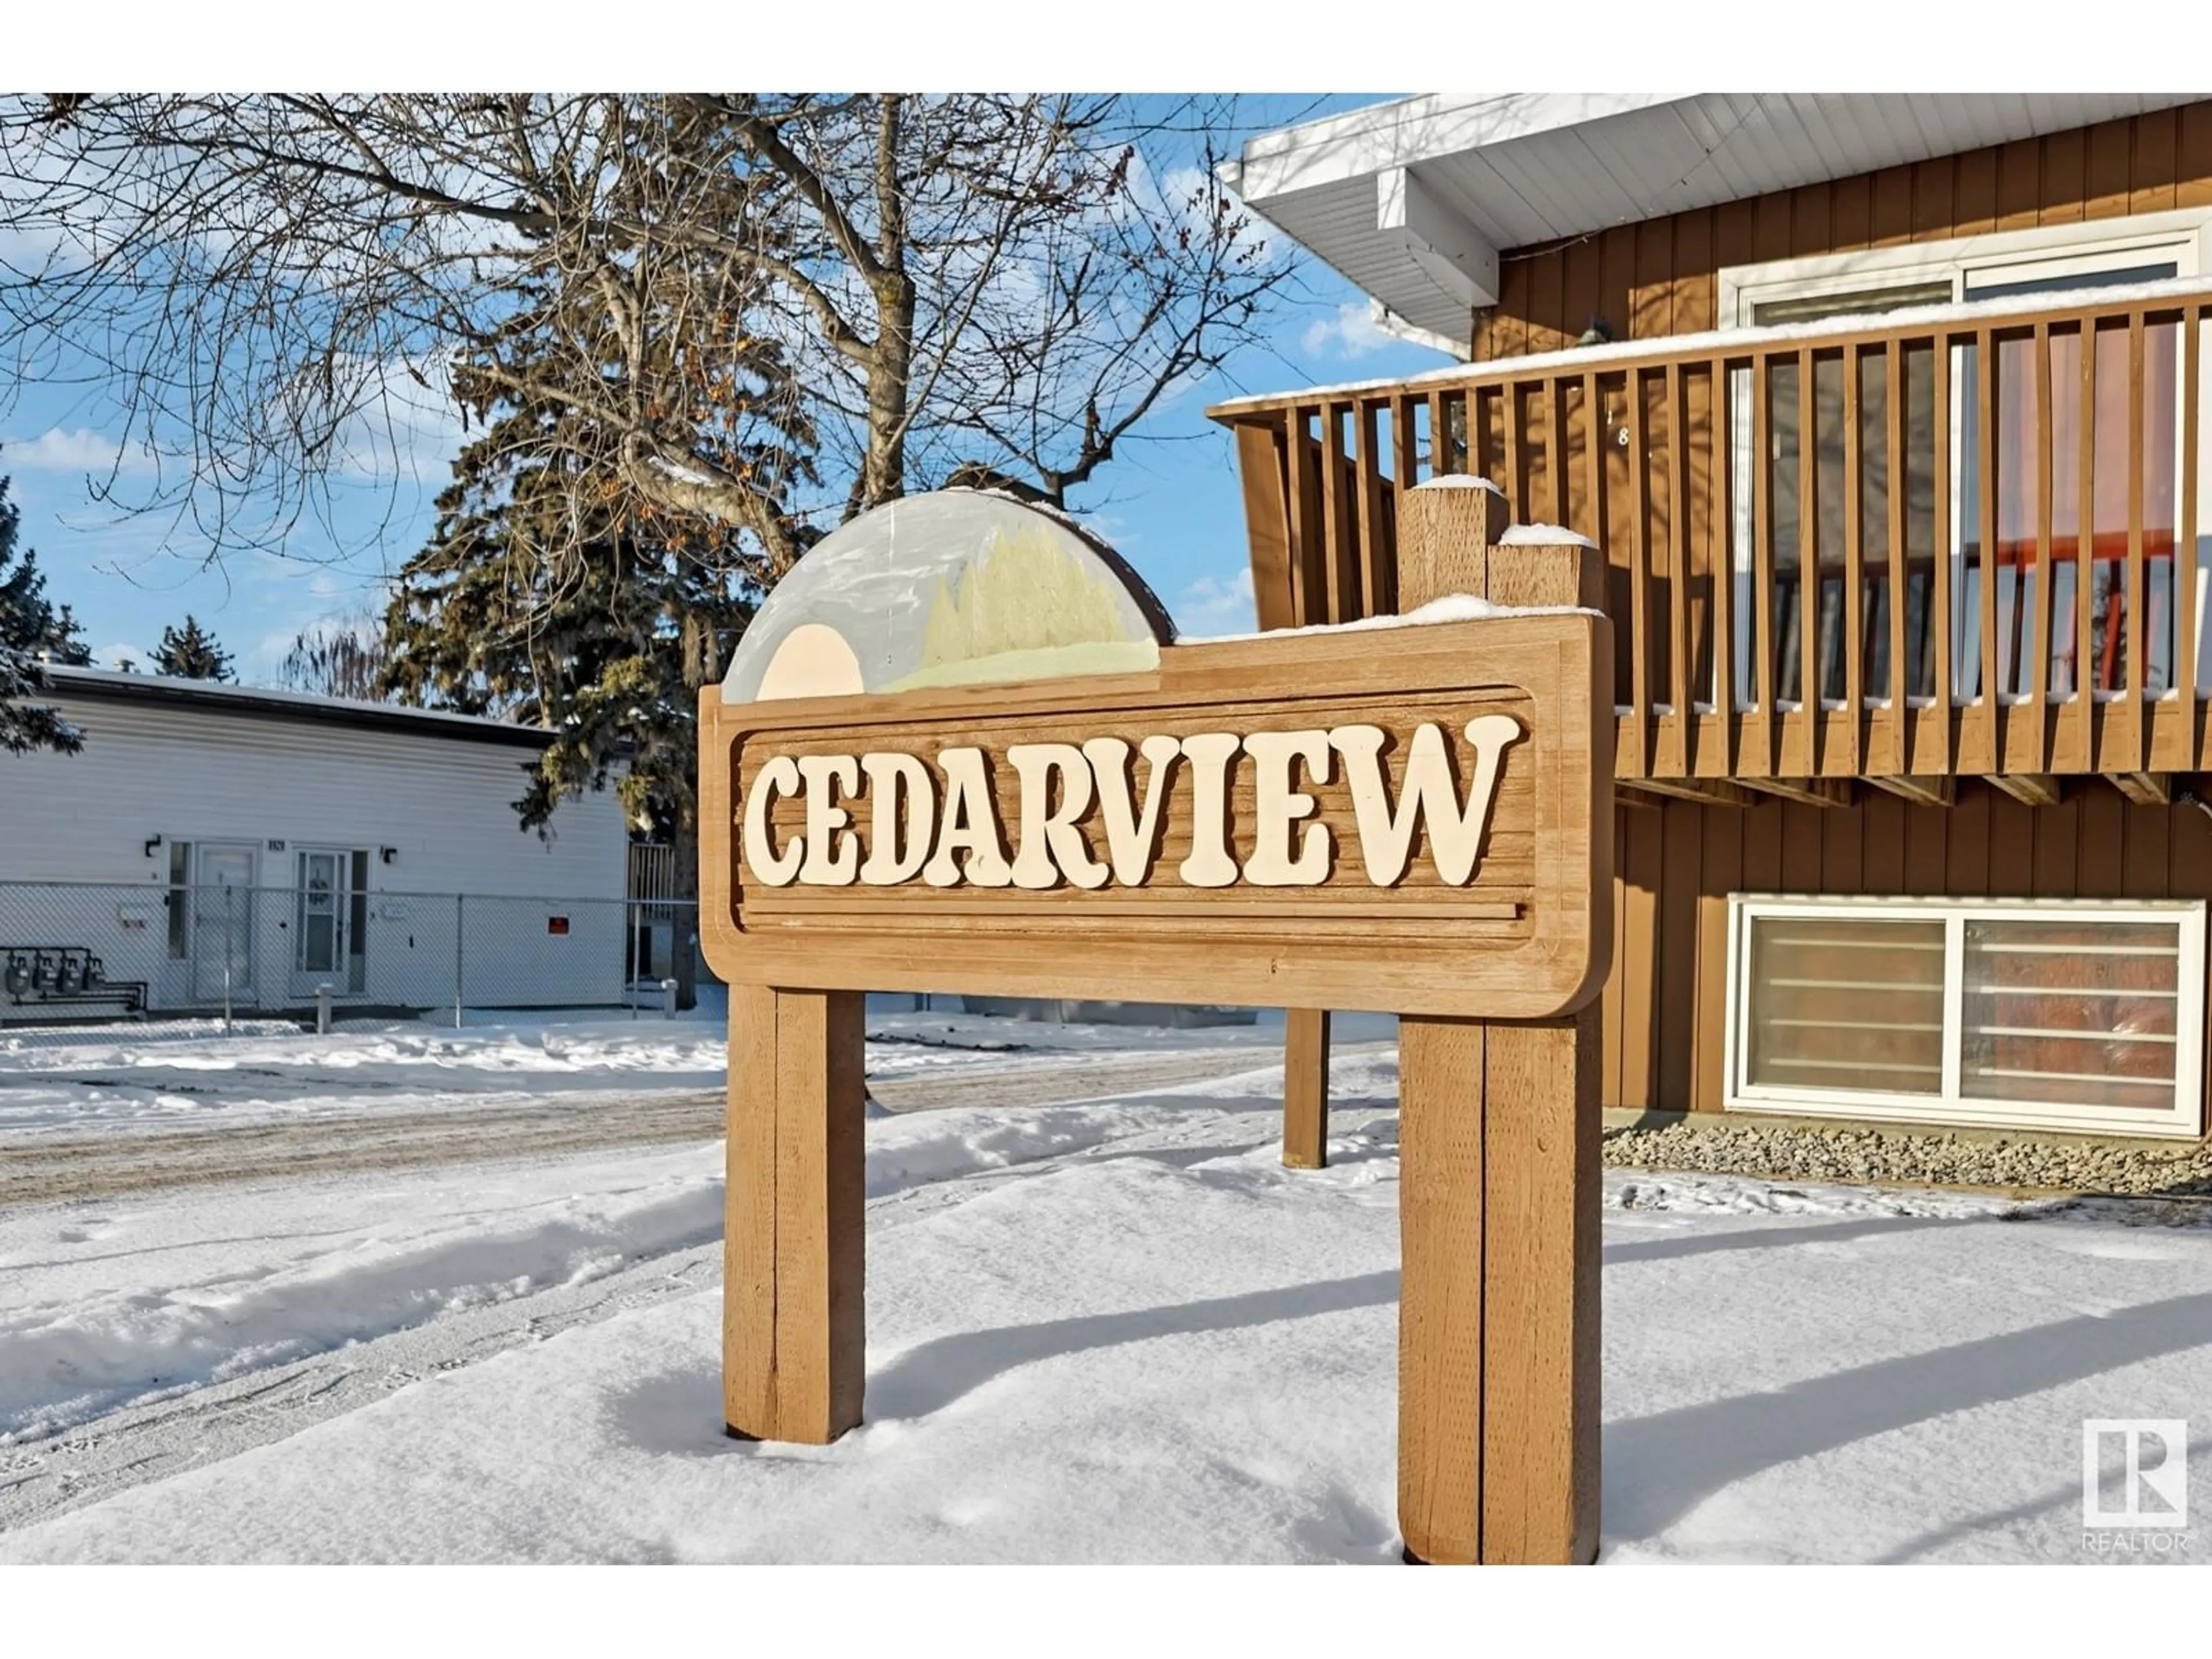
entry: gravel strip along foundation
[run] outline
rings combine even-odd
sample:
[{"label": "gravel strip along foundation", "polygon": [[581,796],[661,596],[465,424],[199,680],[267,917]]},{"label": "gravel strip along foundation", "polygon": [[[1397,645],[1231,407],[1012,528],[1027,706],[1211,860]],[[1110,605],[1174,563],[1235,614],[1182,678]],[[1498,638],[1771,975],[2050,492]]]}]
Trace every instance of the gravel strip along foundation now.
[{"label": "gravel strip along foundation", "polygon": [[1603,1143],[1603,1162],[1620,1168],[1894,1184],[1983,1187],[2031,1192],[2154,1196],[2212,1200],[2212,1148],[2198,1141],[2168,1148],[2042,1140],[1968,1138],[1939,1131],[1915,1132],[1766,1124],[1676,1122],[1662,1127],[1608,1129]]}]

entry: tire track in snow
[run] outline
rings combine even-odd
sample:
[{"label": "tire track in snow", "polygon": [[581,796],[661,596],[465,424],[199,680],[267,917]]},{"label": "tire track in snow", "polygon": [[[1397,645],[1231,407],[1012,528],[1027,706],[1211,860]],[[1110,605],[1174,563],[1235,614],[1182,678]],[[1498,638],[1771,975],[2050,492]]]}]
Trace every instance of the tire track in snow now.
[{"label": "tire track in snow", "polygon": [[[44,1131],[0,1136],[0,1207],[84,1201],[183,1187],[570,1155],[592,1150],[719,1139],[724,1131],[722,1091],[629,1090],[419,1111],[348,1112],[292,1122],[216,1125],[203,1129],[63,1133]],[[1271,1068],[1267,1051],[1242,1047],[1203,1052],[1082,1056],[937,1075],[889,1077],[871,1085],[881,1104],[900,1112],[958,1106],[1027,1106],[1063,1103],[1210,1081]],[[1346,1046],[1342,1055],[1393,1048],[1382,1043]]]},{"label": "tire track in snow", "polygon": [[21,1528],[148,1482],[159,1481],[301,1431],[330,1418],[362,1408],[405,1387],[635,1308],[710,1288],[719,1282],[720,1243],[649,1259],[584,1284],[563,1285],[507,1302],[446,1313],[432,1322],[287,1364],[127,1407],[56,1436],[0,1449],[0,1533]]}]

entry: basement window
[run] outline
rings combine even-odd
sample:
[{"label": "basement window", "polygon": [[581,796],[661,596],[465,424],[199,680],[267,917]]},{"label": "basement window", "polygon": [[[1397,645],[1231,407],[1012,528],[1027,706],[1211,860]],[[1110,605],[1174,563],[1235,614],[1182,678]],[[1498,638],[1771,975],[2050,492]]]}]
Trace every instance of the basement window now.
[{"label": "basement window", "polygon": [[1731,1110],[2153,1135],[2195,1136],[2203,1129],[2205,906],[2197,902],[2003,901],[1730,896],[1725,1106]]}]

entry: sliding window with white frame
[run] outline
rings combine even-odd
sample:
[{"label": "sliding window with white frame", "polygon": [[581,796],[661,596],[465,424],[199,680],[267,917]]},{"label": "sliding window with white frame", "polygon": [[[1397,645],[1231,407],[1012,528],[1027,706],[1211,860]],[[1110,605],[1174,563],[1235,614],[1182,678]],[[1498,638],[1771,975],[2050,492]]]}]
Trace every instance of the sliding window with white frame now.
[{"label": "sliding window with white frame", "polygon": [[[2127,685],[2124,560],[2130,530],[2127,413],[2132,385],[2124,334],[2101,333],[2089,372],[2095,428],[2087,477],[2080,477],[2079,400],[2063,397],[2049,412],[2038,409],[2033,341],[2001,339],[1993,368],[1996,477],[1984,480],[1974,345],[1950,346],[1948,465],[1937,465],[1931,348],[1910,345],[1899,355],[1896,387],[1879,353],[1866,359],[1856,398],[1866,460],[1860,514],[1865,537],[1862,686],[1877,706],[1896,694],[1928,707],[1935,690],[1932,599],[1936,560],[1949,564],[1955,703],[1979,701],[1983,490],[1992,495],[1996,538],[1986,561],[1995,593],[1998,698],[2016,702],[2031,696],[2039,655],[2047,653],[2046,696],[2063,701],[2083,686],[2105,701]],[[1920,307],[2098,290],[2212,275],[2212,211],[2198,209],[1889,246],[1725,269],[1718,274],[1719,314],[1725,327],[1771,327]],[[1793,708],[1800,648],[1816,648],[1814,681],[1823,702],[1839,705],[1846,678],[1843,653],[1846,362],[1840,355],[1816,360],[1812,434],[1800,434],[1796,362],[1775,362],[1766,485],[1776,546],[1797,545],[1801,445],[1813,447],[1817,594],[1799,596],[1796,568],[1777,568],[1773,605],[1779,658],[1778,705]],[[2176,604],[2172,576],[2177,538],[2212,531],[2212,492],[2203,492],[2196,527],[2179,525],[2180,325],[2156,321],[2143,331],[2142,526],[2145,557],[2145,684],[2156,696],[2171,690],[2177,623],[2206,633],[2206,587]],[[2089,544],[2091,659],[2078,664],[2075,629],[2038,641],[2036,454],[2047,447],[2052,461],[2050,538],[2064,549]],[[1735,706],[1759,707],[1758,654],[1752,648],[1752,369],[1732,371]],[[2061,388],[2082,384],[2081,335],[2060,330],[2050,337],[2049,384]],[[1901,494],[1905,591],[1889,594],[1889,496]],[[1881,441],[1893,398],[1903,404],[1904,476],[1889,479]],[[2052,615],[2073,615],[2078,561],[2061,558],[2051,569]],[[1891,605],[1904,605],[1906,660],[1891,668]],[[2198,694],[2212,691],[2212,649],[2199,649]],[[2212,422],[2200,435],[2200,476],[2212,471]],[[1938,477],[1948,480],[1942,514],[1935,498]],[[1948,526],[1945,548],[1933,546],[1938,522]]]},{"label": "sliding window with white frame", "polygon": [[2170,1136],[2200,1134],[2203,1114],[2205,908],[2201,902],[2012,901],[1730,896],[1725,1103],[1728,1109]]}]

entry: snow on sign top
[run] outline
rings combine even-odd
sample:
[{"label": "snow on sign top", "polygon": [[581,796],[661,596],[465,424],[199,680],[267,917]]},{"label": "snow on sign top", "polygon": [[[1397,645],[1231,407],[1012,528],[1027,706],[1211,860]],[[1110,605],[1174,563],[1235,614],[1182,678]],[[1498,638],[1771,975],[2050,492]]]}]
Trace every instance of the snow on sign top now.
[{"label": "snow on sign top", "polygon": [[1065,517],[995,493],[957,489],[889,502],[844,526],[811,550],[777,586],[744,634],[721,686],[725,701],[735,703],[1153,668],[1174,630],[1164,607],[1129,566]]}]

